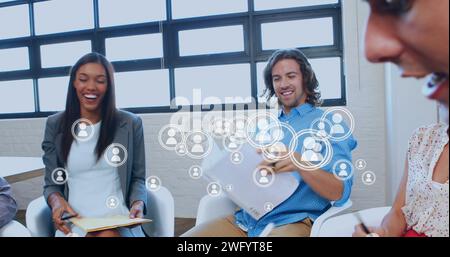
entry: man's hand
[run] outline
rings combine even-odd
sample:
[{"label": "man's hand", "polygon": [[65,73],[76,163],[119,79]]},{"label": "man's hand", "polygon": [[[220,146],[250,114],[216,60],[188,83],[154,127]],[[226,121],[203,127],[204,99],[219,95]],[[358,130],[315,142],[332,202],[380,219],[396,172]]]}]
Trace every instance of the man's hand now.
[{"label": "man's hand", "polygon": [[138,218],[143,218],[144,205],[143,201],[134,201],[130,210],[129,218],[131,219]]},{"label": "man's hand", "polygon": [[[299,167],[293,162],[291,157],[288,158],[284,160],[275,160],[277,159],[269,160],[265,160],[259,164],[259,166],[266,167],[271,167],[272,169],[275,173],[288,172],[299,170]],[[295,159],[297,160],[301,160],[301,157],[299,153],[295,152],[293,154]],[[261,148],[256,151],[261,154],[263,154]]]}]

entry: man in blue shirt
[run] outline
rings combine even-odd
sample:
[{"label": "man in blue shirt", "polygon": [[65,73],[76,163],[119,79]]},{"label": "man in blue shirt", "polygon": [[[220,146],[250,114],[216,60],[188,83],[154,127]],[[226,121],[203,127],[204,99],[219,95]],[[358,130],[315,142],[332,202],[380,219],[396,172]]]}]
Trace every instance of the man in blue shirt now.
[{"label": "man in blue shirt", "polygon": [[17,206],[15,200],[12,198],[11,193],[11,189],[8,183],[4,179],[0,177],[0,228],[1,228],[7,224],[12,221],[15,216],[17,210]]},{"label": "man in blue shirt", "polygon": [[[316,153],[322,157],[326,155],[325,151],[331,151],[332,155],[327,161],[313,169],[308,169],[307,162],[315,167],[313,161],[305,162],[302,149],[309,147],[304,143],[309,132],[316,121],[330,118],[321,110],[316,107],[320,105],[320,93],[318,89],[319,84],[309,62],[302,52],[296,49],[286,49],[276,51],[269,60],[264,73],[266,88],[266,94],[269,98],[276,96],[281,107],[278,118],[281,123],[287,124],[297,132],[307,131],[303,136],[298,136],[299,144],[294,153],[294,157],[270,163],[272,169],[275,173],[292,172],[299,182],[299,186],[289,198],[257,221],[242,209],[234,215],[195,227],[183,236],[258,236],[270,222],[276,226],[268,236],[309,236],[313,221],[330,207],[332,203],[338,206],[342,205],[349,199],[352,185],[352,177],[350,176],[346,179],[339,179],[333,172],[337,164],[344,163],[351,165],[351,151],[355,149],[357,144],[351,134],[339,140],[329,140],[332,149],[327,149],[321,145]],[[288,145],[294,135],[288,136],[282,140],[283,145]],[[340,121],[342,128],[348,131],[348,127]],[[326,158],[316,158],[317,161]],[[309,138],[318,137],[315,135]]]}]

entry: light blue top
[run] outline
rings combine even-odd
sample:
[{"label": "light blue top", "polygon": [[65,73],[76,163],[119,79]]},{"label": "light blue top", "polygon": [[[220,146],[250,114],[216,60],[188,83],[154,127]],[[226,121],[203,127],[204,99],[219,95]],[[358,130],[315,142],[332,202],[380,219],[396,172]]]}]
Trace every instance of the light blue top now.
[{"label": "light blue top", "polygon": [[[69,175],[68,183],[69,193],[68,201],[72,208],[82,216],[94,218],[115,215],[128,215],[128,209],[125,204],[121,187],[117,168],[112,166],[107,163],[103,156],[97,161],[97,156],[95,149],[99,136],[100,122],[93,126],[94,135],[87,141],[80,141],[74,140],[68,157],[67,168]],[[117,207],[111,209],[107,205],[107,200],[114,198],[114,203],[118,200]]]},{"label": "light blue top", "polygon": [[[275,226],[280,226],[301,221],[307,218],[314,220],[328,209],[331,205],[330,201],[320,196],[312,190],[310,186],[304,182],[298,172],[293,172],[293,175],[299,180],[299,185],[293,195],[259,220],[253,219],[249,214],[242,210],[237,211],[235,214],[236,224],[243,229],[247,231],[250,237],[258,236],[269,223],[274,223]],[[310,129],[314,121],[321,118],[325,112],[307,103],[293,109],[287,115],[281,110],[278,121],[288,124],[297,132],[307,129]],[[336,141],[330,140],[331,146],[333,150],[333,154],[330,162],[320,169],[331,173],[335,163],[342,160],[346,160],[352,163],[351,151],[355,149],[357,145],[357,141],[351,135],[347,139],[340,141]],[[344,187],[342,198],[334,202],[334,206],[341,206],[349,199],[353,182],[352,177],[342,182]],[[291,133],[283,133],[287,136],[281,141],[288,146],[292,137]],[[302,144],[297,145],[297,152],[301,152]],[[325,156],[326,148],[323,148],[321,154]],[[345,124],[342,124],[346,132],[348,129]],[[300,137],[298,142],[302,142],[302,137]]]},{"label": "light blue top", "polygon": [[[66,168],[69,174],[69,178],[67,181],[69,191],[68,202],[73,209],[82,217],[97,218],[119,215],[129,216],[129,211],[124,201],[117,167],[110,166],[102,156],[97,162],[97,156],[95,149],[99,136],[101,121],[93,126],[93,135],[88,141],[78,141],[75,139],[71,146]],[[127,228],[120,228],[119,231],[122,236],[135,236],[134,232]],[[72,232],[83,237],[86,233],[77,227],[72,226]],[[108,204],[109,199],[114,199],[113,205]],[[62,232],[57,231],[56,236],[63,236]],[[137,233],[141,233],[140,227],[136,227]],[[144,235],[140,234],[138,236]]]}]

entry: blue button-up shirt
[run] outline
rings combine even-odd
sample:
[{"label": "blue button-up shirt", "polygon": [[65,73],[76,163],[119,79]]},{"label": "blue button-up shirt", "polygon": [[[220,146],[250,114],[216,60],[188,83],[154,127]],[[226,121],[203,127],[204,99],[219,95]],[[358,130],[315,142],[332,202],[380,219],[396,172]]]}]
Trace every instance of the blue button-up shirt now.
[{"label": "blue button-up shirt", "polygon": [[[259,220],[256,220],[243,210],[240,210],[235,213],[236,224],[243,229],[247,231],[250,237],[258,236],[268,223],[274,223],[275,226],[280,226],[301,221],[307,218],[314,220],[323,213],[331,206],[331,202],[314,192],[310,186],[304,182],[298,172],[293,172],[293,174],[299,182],[299,185],[295,192],[289,198]],[[317,120],[321,118],[325,112],[311,105],[312,104],[305,103],[294,109],[288,114],[281,111],[279,117],[280,121],[288,124],[297,132],[307,129],[311,129],[312,124]],[[320,169],[332,173],[335,163],[342,160],[346,160],[352,163],[351,151],[355,149],[358,144],[351,134],[347,139],[340,141],[329,140],[333,150],[333,154],[330,162]],[[343,193],[341,199],[334,202],[334,206],[341,206],[349,199],[353,182],[352,177],[343,182]],[[285,133],[285,137],[282,141],[285,145],[289,145],[292,137],[289,133]],[[345,124],[341,124],[347,131],[349,130]],[[297,151],[303,146],[299,143]],[[323,155],[326,149],[322,149]]]},{"label": "blue button-up shirt", "polygon": [[9,184],[1,177],[0,178],[0,228],[12,221],[15,216],[17,209],[17,205],[14,199],[12,198],[11,193],[11,188]]}]

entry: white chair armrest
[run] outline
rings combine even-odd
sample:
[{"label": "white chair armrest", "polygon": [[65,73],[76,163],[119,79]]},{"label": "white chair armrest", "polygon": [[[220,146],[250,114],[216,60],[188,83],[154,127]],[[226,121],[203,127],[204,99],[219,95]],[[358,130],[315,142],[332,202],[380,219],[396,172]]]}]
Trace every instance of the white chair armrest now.
[{"label": "white chair armrest", "polygon": [[321,215],[314,221],[310,236],[313,237],[317,237],[319,234],[323,223],[328,219],[338,214],[351,207],[353,202],[349,199],[345,204],[339,207],[333,206],[329,208],[326,212]]},{"label": "white chair armrest", "polygon": [[222,195],[212,197],[214,196],[207,195],[203,197],[200,201],[197,213],[196,224],[197,225],[211,221],[215,219],[227,216],[232,214],[236,211],[237,205],[233,202],[226,196],[222,194]]},{"label": "white chair armrest", "polygon": [[141,225],[146,234],[151,237],[173,237],[174,235],[175,218],[174,211],[174,199],[172,195],[168,189],[162,186],[156,191],[148,191],[148,200],[147,213],[144,218],[152,219],[152,222]]},{"label": "white chair armrest", "polygon": [[[355,227],[359,222],[353,213],[349,213],[326,219],[321,226],[317,236],[326,237],[351,237]],[[368,226],[378,226],[382,223],[383,218],[389,211],[392,207],[378,207],[376,208],[366,209],[359,212],[362,219],[364,223]]]},{"label": "white chair armrest", "polygon": [[4,226],[5,227],[0,228],[0,237],[31,237],[30,231],[24,226],[18,222],[16,221],[11,221],[11,222]]},{"label": "white chair armrest", "polygon": [[51,216],[51,211],[46,202],[43,196],[32,201],[28,206],[26,212],[26,221],[27,227],[33,237],[53,237],[55,233],[55,230]]}]

